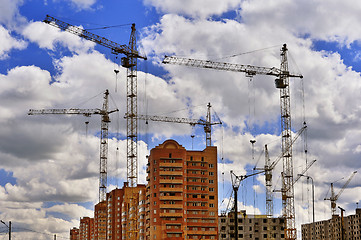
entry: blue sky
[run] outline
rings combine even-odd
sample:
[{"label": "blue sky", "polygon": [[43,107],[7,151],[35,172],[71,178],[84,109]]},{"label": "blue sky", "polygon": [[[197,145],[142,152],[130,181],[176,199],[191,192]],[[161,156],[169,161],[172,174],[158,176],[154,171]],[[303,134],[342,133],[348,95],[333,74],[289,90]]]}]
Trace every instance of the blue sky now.
[{"label": "blue sky", "polygon": [[[125,123],[123,117],[125,110],[125,71],[108,49],[57,29],[41,22],[47,14],[122,44],[128,44],[131,23],[136,23],[139,51],[148,56],[148,60],[138,62],[138,112],[144,114],[196,118],[205,117],[208,101],[224,124],[213,128],[212,139],[219,152],[219,185],[220,207],[225,208],[231,188],[229,171],[234,170],[238,174],[251,173],[256,161],[261,168],[264,160],[262,151],[265,144],[269,145],[271,159],[275,159],[280,152],[279,93],[274,86],[274,79],[268,76],[255,76],[251,82],[243,74],[199,69],[160,64],[165,54],[201,59],[222,59],[221,61],[269,67],[280,67],[279,50],[284,42],[288,45],[290,71],[303,74],[303,81],[291,79],[291,109],[293,130],[298,131],[305,118],[308,126],[307,135],[308,155],[303,154],[307,136],[302,135],[294,147],[294,175],[302,171],[307,161],[318,160],[307,173],[315,179],[316,197],[316,220],[330,218],[330,203],[323,200],[332,182],[349,176],[361,167],[361,108],[358,102],[361,96],[360,66],[361,54],[360,4],[350,0],[305,1],[229,0],[106,0],[0,0],[0,124],[0,219],[39,232],[67,237],[69,229],[79,225],[79,217],[92,215],[92,207],[98,198],[99,117],[67,116],[27,116],[28,109],[81,107],[86,108],[101,108],[103,91],[109,88],[112,99],[110,108],[120,108],[119,114],[113,114],[110,130],[108,173],[111,188],[122,185],[125,179]],[[205,137],[202,126],[193,128],[187,125],[150,122],[139,122],[139,182],[145,183],[145,157],[150,149],[171,137],[188,149],[204,149]],[[264,175],[246,179],[240,190],[239,206],[251,213],[264,213]],[[298,226],[310,220],[310,185],[302,178],[295,188],[296,222]],[[338,203],[351,215],[361,197],[361,178],[357,174],[341,196]],[[274,183],[279,189],[281,165],[274,170]],[[275,194],[275,214],[281,214],[280,196]],[[16,233],[19,238],[32,235],[21,231]],[[253,160],[250,139],[255,139]],[[344,182],[337,182],[336,193]],[[119,69],[120,73],[115,77],[114,69]],[[119,27],[96,29],[115,25]],[[86,131],[85,120],[90,122]],[[118,130],[120,138],[116,139]]]}]

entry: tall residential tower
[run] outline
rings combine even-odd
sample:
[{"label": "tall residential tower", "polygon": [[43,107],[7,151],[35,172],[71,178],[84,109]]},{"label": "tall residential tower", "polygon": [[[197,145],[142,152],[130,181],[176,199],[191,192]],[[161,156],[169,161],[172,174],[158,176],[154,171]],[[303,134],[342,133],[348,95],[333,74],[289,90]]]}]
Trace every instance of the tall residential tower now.
[{"label": "tall residential tower", "polygon": [[153,240],[170,239],[174,240],[193,239],[217,239],[218,225],[218,194],[217,171],[217,147],[207,146],[203,151],[189,151],[172,139],[167,141],[152,149],[148,158],[147,175],[147,207],[146,232],[146,239]]}]

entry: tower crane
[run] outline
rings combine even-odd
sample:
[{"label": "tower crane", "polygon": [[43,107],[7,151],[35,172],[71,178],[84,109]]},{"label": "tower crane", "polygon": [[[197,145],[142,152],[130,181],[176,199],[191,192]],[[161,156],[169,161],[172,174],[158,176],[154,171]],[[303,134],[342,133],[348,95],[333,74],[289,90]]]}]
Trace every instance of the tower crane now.
[{"label": "tower crane", "polygon": [[138,231],[137,224],[137,219],[135,218],[135,214],[137,203],[134,190],[138,182],[138,153],[137,149],[138,129],[137,121],[136,117],[137,113],[137,62],[138,58],[146,60],[148,58],[142,55],[137,51],[136,38],[136,31],[135,24],[132,24],[130,38],[128,45],[116,43],[103,37],[96,35],[78,27],[69,24],[47,15],[44,22],[65,31],[69,32],[78,36],[94,42],[110,49],[113,54],[122,54],[126,56],[121,58],[121,65],[127,69],[127,125],[127,176],[128,186],[132,188],[131,206],[131,212],[130,216],[134,216],[130,220],[131,224],[129,234],[130,232],[130,238],[136,239]]},{"label": "tower crane", "polygon": [[110,117],[108,116],[112,113],[119,111],[118,109],[108,111],[108,97],[109,93],[107,89],[104,94],[104,101],[102,109],[80,109],[76,108],[64,109],[43,109],[39,110],[31,109],[28,111],[28,115],[33,115],[56,114],[80,114],[89,117],[92,115],[101,115],[101,125],[100,148],[100,162],[99,175],[100,173],[99,180],[99,202],[106,201],[107,175],[107,169],[108,147],[108,126],[110,122]]},{"label": "tower crane", "polygon": [[137,114],[137,60],[138,58],[146,60],[148,58],[142,55],[137,51],[136,40],[136,34],[135,24],[132,24],[129,45],[119,44],[105,38],[89,32],[81,28],[64,22],[48,15],[47,15],[44,22],[50,25],[71,33],[111,49],[113,54],[122,54],[126,56],[121,58],[121,65],[127,69],[127,178],[130,187],[136,187],[138,175],[137,168],[138,170],[137,149],[137,133],[138,129],[136,116]]},{"label": "tower crane", "polygon": [[325,200],[330,200],[331,204],[331,206],[332,216],[336,215],[336,202],[344,190],[348,185],[354,176],[357,172],[358,171],[354,171],[343,186],[337,194],[335,196],[334,186],[333,188],[333,183],[329,184],[331,185],[331,196],[328,198],[323,199]]},{"label": "tower crane", "polygon": [[[265,163],[264,168],[254,168],[254,170],[264,170],[265,174],[266,197],[266,214],[269,218],[273,217],[273,200],[272,179],[272,172],[275,167],[282,158],[282,156],[285,154],[281,153],[271,164],[271,160],[269,156],[268,147],[266,143],[265,148]],[[292,139],[291,143],[291,147],[294,143],[302,133],[306,130],[307,126],[305,125],[304,127],[299,130],[296,134],[296,136]],[[315,159],[308,164],[306,165],[305,169],[302,170],[301,175],[305,173],[316,161]],[[273,239],[272,230],[272,229],[269,225],[268,229],[270,233],[269,235],[271,239]],[[292,185],[293,185],[299,180],[301,176],[299,174],[294,180]]]},{"label": "tower crane", "polygon": [[[189,124],[192,126],[199,125],[203,125],[204,127],[204,131],[206,134],[206,146],[212,146],[211,135],[212,130],[212,125],[222,124],[222,123],[218,116],[216,115],[218,121],[214,122],[212,122],[211,115],[211,105],[209,102],[207,106],[207,111],[206,120],[200,119],[176,118],[178,117],[157,116],[143,115],[137,115],[137,119],[144,120],[149,121],[147,120],[162,122],[182,123]],[[127,117],[126,115],[125,118]]]},{"label": "tower crane", "polygon": [[200,60],[170,56],[166,56],[163,61],[164,64],[174,64],[202,68],[238,72],[243,72],[247,74],[247,76],[253,76],[258,74],[263,75],[276,76],[275,82],[276,88],[280,89],[281,128],[282,138],[283,168],[282,191],[282,212],[285,219],[285,240],[295,240],[297,237],[295,225],[294,189],[293,188],[293,170],[292,149],[291,144],[292,140],[291,135],[291,123],[290,100],[289,77],[302,78],[304,77],[300,74],[293,74],[289,72],[288,67],[287,53],[288,49],[285,43],[281,49],[280,54],[281,60],[280,69],[276,68],[260,67],[248,65],[235,64],[218,62],[206,60]]},{"label": "tower crane", "polygon": [[[284,154],[285,153],[281,153],[271,164],[271,160],[269,157],[268,147],[266,143],[265,148],[265,164],[264,168],[254,168],[254,170],[264,170],[265,172],[266,198],[266,213],[268,217],[272,217],[273,215],[273,199],[272,180],[272,172],[273,170],[282,158]],[[306,130],[307,126],[303,126],[296,134],[295,136],[291,141],[291,145],[288,147],[291,147],[301,134]],[[302,170],[301,174],[304,174],[313,164],[317,160],[313,160],[306,166],[304,170]],[[299,174],[294,180],[292,185],[294,185],[300,178]]]}]

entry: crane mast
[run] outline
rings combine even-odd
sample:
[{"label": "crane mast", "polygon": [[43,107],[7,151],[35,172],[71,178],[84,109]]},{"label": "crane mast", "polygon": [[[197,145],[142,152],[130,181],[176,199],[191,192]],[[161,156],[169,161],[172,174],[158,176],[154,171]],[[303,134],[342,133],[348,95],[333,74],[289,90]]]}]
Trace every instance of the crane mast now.
[{"label": "crane mast", "polygon": [[[148,58],[138,53],[136,42],[136,31],[135,24],[132,24],[130,38],[128,45],[120,44],[116,43],[105,38],[89,32],[83,29],[69,24],[47,15],[44,22],[60,29],[71,33],[111,49],[113,54],[123,54],[126,56],[121,58],[121,65],[127,69],[127,113],[126,111],[127,119],[127,176],[128,186],[132,188],[136,187],[138,180],[138,174],[137,137],[138,133],[137,118],[137,63],[138,57],[145,60]],[[137,230],[136,221],[134,217],[131,221],[131,227],[130,238],[137,239]],[[131,207],[132,211],[136,210],[135,192],[132,192]],[[129,215],[135,216],[134,213]]]},{"label": "crane mast", "polygon": [[122,66],[127,68],[127,145],[127,178],[130,187],[136,186],[137,182],[137,121],[135,117],[137,114],[137,59],[140,58],[146,60],[147,56],[143,56],[137,51],[136,42],[136,34],[135,24],[132,24],[129,45],[119,44],[105,38],[89,32],[79,27],[67,23],[53,17],[47,15],[44,22],[50,25],[96,43],[112,50],[112,53],[117,54],[123,54],[126,56],[121,59]]},{"label": "crane mast", "polygon": [[272,176],[271,161],[269,157],[269,154],[267,145],[265,145],[265,168],[264,166],[265,171],[265,175],[266,195],[266,214],[269,218],[273,217],[273,202],[272,183]]},{"label": "crane mast", "polygon": [[285,239],[290,240],[294,240],[298,237],[296,236],[295,219],[294,195],[293,182],[293,170],[292,149],[291,122],[290,101],[289,78],[292,77],[303,78],[302,74],[292,74],[288,71],[287,48],[286,44],[283,44],[280,54],[281,60],[280,68],[271,68],[237,64],[225,63],[203,60],[165,56],[163,63],[170,64],[182,65],[201,68],[239,72],[244,72],[248,76],[252,76],[257,74],[274,76],[278,77],[275,81],[276,87],[280,89],[280,95],[281,125],[283,170],[282,191],[282,213],[285,220]]},{"label": "crane mast", "polygon": [[[222,124],[221,120],[220,120],[217,115],[218,121],[216,122],[212,122],[211,115],[211,105],[209,102],[207,105],[207,111],[206,120],[200,119],[193,119],[183,118],[173,117],[161,116],[141,115],[137,115],[136,118],[141,120],[145,120],[148,121],[148,120],[160,122],[164,122],[181,123],[189,124],[192,126],[199,125],[203,125],[204,127],[204,131],[206,134],[206,146],[212,146],[211,134],[212,130],[212,125]],[[124,117],[127,118],[127,115]]]},{"label": "crane mast", "polygon": [[276,87],[280,89],[280,97],[281,119],[281,128],[282,144],[281,148],[283,153],[283,160],[282,197],[283,215],[285,218],[285,239],[293,240],[297,238],[296,234],[295,221],[294,193],[293,182],[293,171],[292,148],[292,138],[291,123],[290,100],[290,96],[287,53],[288,50],[286,44],[284,44],[281,50],[281,66],[280,68],[281,72],[278,79],[275,80]]},{"label": "crane mast", "polygon": [[108,126],[110,121],[109,114],[120,110],[117,109],[109,111],[108,98],[109,93],[107,89],[104,94],[104,100],[102,109],[80,109],[76,108],[66,109],[42,109],[38,110],[32,109],[29,110],[28,115],[34,115],[57,114],[71,114],[69,115],[80,114],[89,117],[92,115],[101,115],[101,126],[100,149],[100,155],[99,178],[99,202],[106,201],[107,177],[107,169],[108,147]]}]

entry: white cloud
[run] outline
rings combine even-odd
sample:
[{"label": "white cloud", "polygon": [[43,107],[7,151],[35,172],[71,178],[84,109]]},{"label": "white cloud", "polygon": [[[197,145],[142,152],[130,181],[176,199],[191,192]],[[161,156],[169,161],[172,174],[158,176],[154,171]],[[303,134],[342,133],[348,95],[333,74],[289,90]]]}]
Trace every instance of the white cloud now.
[{"label": "white cloud", "polygon": [[[145,38],[141,41],[148,55],[156,64],[164,53],[203,59],[218,59],[222,61],[273,67],[279,67],[279,49],[282,43],[288,43],[290,71],[301,71],[304,76],[305,111],[308,128],[309,159],[318,159],[317,163],[306,173],[314,177],[317,191],[317,204],[316,215],[318,220],[328,218],[329,203],[323,200],[330,182],[349,175],[352,171],[361,169],[359,140],[361,136],[360,128],[361,110],[357,101],[361,96],[360,74],[345,65],[338,53],[316,52],[312,50],[312,39],[335,40],[342,45],[359,39],[357,28],[349,28],[348,21],[359,22],[358,5],[354,3],[349,12],[345,8],[351,1],[310,2],[274,1],[243,1],[239,10],[239,1],[220,1],[205,5],[195,0],[186,4],[178,2],[149,0],[145,2],[168,14],[163,15],[160,22],[144,30]],[[25,37],[45,49],[54,50],[58,46],[68,48],[74,55],[53,60],[57,73],[54,77],[47,71],[35,66],[24,66],[10,69],[6,75],[0,75],[0,140],[0,156],[2,168],[13,173],[17,183],[9,183],[0,189],[1,206],[9,206],[1,219],[22,218],[28,228],[45,230],[51,232],[68,232],[69,228],[77,225],[76,214],[90,214],[89,210],[72,203],[83,201],[96,201],[98,192],[98,163],[99,139],[93,135],[99,131],[99,119],[96,115],[90,119],[88,138],[85,134],[84,118],[80,116],[26,116],[28,108],[93,108],[102,106],[102,91],[108,88],[121,113],[125,113],[126,69],[120,68],[118,93],[114,93],[115,80],[113,63],[98,52],[93,50],[94,44],[39,22],[34,22],[27,25],[22,32]],[[216,129],[211,137],[224,158],[218,169],[220,177],[224,173],[225,180],[229,183],[229,170],[237,170],[237,174],[246,174],[245,165],[253,165],[250,139],[256,139],[255,150],[257,156],[261,154],[264,144],[270,143],[271,159],[279,155],[281,141],[278,136],[279,102],[279,92],[274,86],[274,78],[267,76],[254,76],[252,87],[242,74],[162,65],[168,72],[167,81],[149,74],[138,73],[139,112],[157,115],[167,114],[190,105],[212,104],[224,123],[224,130]],[[114,179],[120,176],[120,181],[125,180],[125,140],[117,142],[113,138],[109,142],[109,176]],[[143,134],[152,133],[155,139],[191,133],[186,125],[154,123],[147,129],[139,129]],[[291,91],[293,127],[297,130],[302,123],[302,83],[298,80],[291,80]],[[351,194],[359,189],[360,177],[357,174],[339,202],[353,209],[349,202],[357,202],[360,197]],[[225,19],[221,21],[205,20],[209,16],[222,14],[229,9],[239,11],[241,21]],[[302,188],[295,187],[296,210],[299,217],[306,219],[308,213],[302,207],[307,203],[301,202]],[[297,154],[301,148],[294,146],[295,174],[305,165],[304,156]],[[139,169],[144,169],[147,144],[141,141],[139,145]],[[47,211],[69,215],[74,220],[68,221],[56,216],[47,217]],[[96,1],[78,1],[78,6],[89,9]],[[251,51],[255,49],[265,50],[230,58],[223,57]],[[247,127],[246,123],[257,123],[261,131],[249,133],[255,126]],[[250,213],[260,213],[259,209],[240,204],[240,208],[247,208]],[[17,11],[12,10],[10,15],[0,17],[3,22],[13,18]],[[59,202],[56,206],[44,208],[43,201]],[[124,120],[120,118],[120,131],[123,136],[126,130]],[[204,114],[204,109],[194,111],[194,119]],[[274,180],[283,169],[280,163],[274,174]],[[12,39],[5,27],[2,39]],[[139,176],[139,182],[144,182],[146,172],[142,171]],[[3,51],[3,56],[15,46],[11,45]],[[112,118],[112,132],[116,123],[118,117]],[[203,8],[195,8],[192,4],[202,4]],[[95,101],[84,101],[98,95]],[[192,20],[175,14],[191,16]],[[34,222],[29,213],[37,218]],[[344,13],[351,16],[339,17]],[[295,17],[297,12],[303,17]],[[336,12],[332,9],[344,9]],[[311,38],[298,37],[306,35]],[[259,166],[263,165],[262,157]],[[115,161],[117,154],[119,162]]]},{"label": "white cloud", "polygon": [[96,0],[67,0],[70,1],[75,5],[77,9],[82,10],[87,10],[91,9],[91,7],[98,1]]},{"label": "white cloud", "polygon": [[[109,88],[111,97],[110,102],[110,109],[119,108],[122,114],[111,114],[110,133],[116,133],[118,124],[123,135],[126,129],[123,118],[125,110],[125,97],[126,69],[120,68],[118,93],[114,92],[115,80],[114,71],[114,64],[97,52],[79,51],[78,54],[61,58],[53,61],[58,72],[56,76],[51,76],[49,72],[34,66],[23,66],[10,69],[6,75],[0,75],[0,99],[2,103],[0,110],[1,114],[0,140],[0,157],[3,169],[12,173],[17,183],[8,183],[0,189],[0,198],[5,206],[7,215],[1,219],[16,219],[21,216],[23,220],[16,223],[27,228],[44,232],[68,232],[70,228],[79,224],[77,220],[62,219],[63,213],[71,219],[78,219],[91,211],[70,203],[87,202],[94,202],[98,200],[99,157],[99,138],[94,136],[100,130],[100,119],[98,115],[87,118],[80,116],[65,116],[59,115],[27,116],[28,109],[57,108],[101,108],[103,101],[103,91]],[[145,91],[149,98],[150,109],[153,113],[157,109],[173,110],[172,106],[181,104],[172,89],[168,88],[163,79],[138,72],[140,104],[138,105],[143,106]],[[118,181],[119,185],[126,180],[126,140],[118,142],[113,138],[109,140],[109,180]],[[139,142],[139,169],[144,169],[146,163],[147,145],[143,142]],[[42,202],[57,202],[56,207],[44,208]],[[145,171],[141,171],[139,178],[140,183],[145,183]],[[166,128],[159,134],[167,136],[172,129]],[[91,121],[88,125],[88,136],[86,136],[84,121]],[[16,205],[18,210],[12,211],[7,208]],[[141,107],[139,111],[145,111]],[[119,148],[118,154],[115,149]],[[51,48],[52,44],[46,46]]]},{"label": "white cloud", "polygon": [[8,56],[9,51],[14,50],[12,49],[17,49],[21,50],[25,48],[28,45],[23,41],[12,37],[8,30],[4,28],[4,27],[0,25],[0,37],[1,41],[0,50],[0,60],[3,60],[9,57]]},{"label": "white cloud", "polygon": [[11,29],[15,29],[18,23],[24,22],[25,18],[19,14],[19,8],[24,2],[24,0],[0,0],[0,7],[1,5],[0,12],[0,24],[4,24],[6,26]]},{"label": "white cloud", "polygon": [[[330,214],[324,214],[326,208],[330,213],[329,204],[324,203],[323,198],[331,182],[361,168],[359,145],[361,118],[360,106],[356,100],[361,98],[360,74],[344,64],[339,53],[313,51],[312,39],[335,41],[341,45],[348,44],[359,39],[359,32],[350,27],[350,22],[358,22],[359,15],[354,10],[359,8],[357,3],[352,8],[349,1],[341,2],[332,1],[328,3],[317,1],[296,2],[292,1],[266,1],[243,1],[239,12],[241,21],[227,20],[219,21],[205,20],[201,18],[188,19],[174,14],[164,14],[158,23],[145,29],[145,37],[142,41],[148,56],[153,57],[153,62],[158,63],[162,60],[160,56],[173,55],[199,59],[223,61],[260,66],[279,67],[279,49],[283,43],[288,43],[290,71],[304,74],[303,82],[298,79],[291,79],[291,108],[293,129],[297,130],[302,126],[304,114],[308,127],[307,133],[308,139],[308,162],[317,158],[317,162],[307,173],[316,179],[318,196],[316,214],[318,220],[330,218]],[[219,176],[225,177],[226,181],[230,183],[229,170],[236,170],[243,175],[246,164],[252,165],[250,139],[256,139],[256,153],[260,152],[265,143],[273,142],[271,160],[279,154],[281,140],[277,137],[279,129],[277,122],[279,118],[279,92],[274,86],[272,77],[254,77],[254,84],[251,89],[242,74],[205,70],[179,66],[162,65],[168,72],[169,81],[179,97],[195,104],[205,101],[211,102],[224,123],[224,133],[214,131],[212,138],[225,159],[226,163],[219,164]],[[295,176],[305,168],[304,140],[300,138],[293,148],[294,156]],[[266,129],[254,136],[248,132],[253,129],[244,125],[251,120]],[[302,208],[297,187],[296,192],[296,208],[304,218],[308,214]],[[282,167],[281,162],[273,174],[275,186]],[[233,58],[222,58],[244,52],[251,52],[256,49],[265,49],[251,54],[243,54]],[[350,185],[350,192],[356,191],[360,178],[355,176],[354,185]],[[353,202],[360,200],[355,196],[350,196],[346,201]],[[249,91],[254,91],[254,99],[250,97]],[[339,19],[343,12],[348,15]],[[267,48],[277,44],[277,48]],[[304,93],[304,103],[301,97]]]},{"label": "white cloud", "polygon": [[360,26],[354,23],[361,21],[359,13],[361,7],[361,3],[350,0],[343,1],[331,0],[326,2],[321,0],[291,1],[286,0],[278,1],[257,0],[253,1],[242,1],[240,14],[244,22],[257,29],[271,22],[275,25],[279,25],[298,36],[308,35],[312,38],[329,41],[334,41],[340,43],[340,45],[349,44],[355,41],[359,41],[361,37],[360,32]]},{"label": "white cloud", "polygon": [[85,52],[91,50],[96,45],[93,42],[84,40],[85,39],[80,38],[73,34],[66,32],[60,30],[55,27],[49,25],[42,22],[32,22],[25,27],[22,33],[27,38],[32,42],[36,42],[40,48],[44,48],[54,50],[57,43],[65,47],[69,48],[70,51],[81,52]]},{"label": "white cloud", "polygon": [[189,16],[199,18],[197,17],[205,18],[214,15],[220,15],[231,10],[237,9],[242,1],[238,0],[226,0],[220,1],[214,0],[208,1],[210,0],[200,0],[196,1],[188,0],[156,0],[143,0],[146,5],[152,5],[158,10],[164,13],[184,14]]}]

